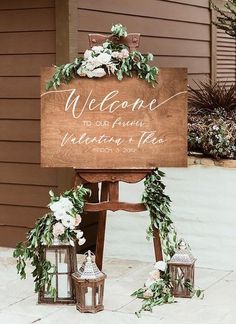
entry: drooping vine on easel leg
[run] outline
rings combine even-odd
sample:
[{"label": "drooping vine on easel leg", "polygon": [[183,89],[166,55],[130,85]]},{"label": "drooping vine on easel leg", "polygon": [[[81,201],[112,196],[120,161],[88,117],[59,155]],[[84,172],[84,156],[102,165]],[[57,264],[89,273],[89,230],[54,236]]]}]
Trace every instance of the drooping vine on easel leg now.
[{"label": "drooping vine on easel leg", "polygon": [[175,252],[177,247],[177,234],[172,220],[170,216],[170,206],[171,200],[169,196],[164,193],[165,187],[161,179],[166,175],[158,169],[155,169],[151,174],[147,176],[144,182],[145,188],[143,195],[142,200],[146,207],[149,212],[150,218],[150,225],[147,230],[147,239],[151,238],[153,234],[153,228],[155,227],[159,230],[163,252],[165,261],[168,261]]},{"label": "drooping vine on easel leg", "polygon": [[[152,173],[147,176],[144,182],[145,188],[142,198],[142,201],[149,212],[150,218],[150,224],[147,230],[147,239],[153,238],[153,229],[157,228],[159,231],[164,259],[166,261],[157,261],[153,269],[149,274],[149,276],[142,288],[139,288],[130,295],[143,300],[141,308],[136,314],[139,317],[142,311],[152,311],[154,306],[166,303],[174,303],[174,297],[172,291],[172,284],[166,263],[175,253],[178,247],[178,243],[177,234],[172,220],[170,215],[171,213],[170,208],[171,198],[164,193],[165,188],[162,179],[165,175],[161,170],[155,169]],[[183,284],[198,297],[203,298],[203,290],[199,289],[194,289],[187,281]]]}]

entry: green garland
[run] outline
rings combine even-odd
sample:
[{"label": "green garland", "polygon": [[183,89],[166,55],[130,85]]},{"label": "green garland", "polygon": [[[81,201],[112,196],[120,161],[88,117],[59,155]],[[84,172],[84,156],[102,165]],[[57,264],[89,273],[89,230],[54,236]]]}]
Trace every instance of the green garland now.
[{"label": "green garland", "polygon": [[[29,232],[27,236],[27,241],[19,243],[13,253],[14,258],[18,259],[16,267],[21,279],[26,279],[26,271],[27,261],[30,261],[31,266],[34,268],[32,272],[35,284],[35,292],[39,292],[43,288],[51,297],[55,297],[56,290],[52,285],[52,280],[56,270],[54,265],[49,261],[44,258],[42,245],[51,246],[55,237],[55,235],[53,231],[55,224],[61,223],[60,227],[63,227],[62,223],[55,217],[55,213],[49,212],[36,222],[35,227],[31,230]],[[91,191],[82,186],[78,186],[77,188],[64,192],[60,197],[54,195],[52,191],[50,191],[51,201],[49,208],[54,202],[59,202],[62,197],[69,199],[73,206],[71,210],[70,215],[67,213],[69,217],[75,218],[78,214],[83,212],[83,209],[85,198]],[[56,237],[60,242],[69,242],[74,246],[73,242],[77,239],[78,231],[82,238],[81,231],[75,228],[64,227],[64,232]]]},{"label": "green garland", "polygon": [[159,230],[163,252],[166,262],[172,257],[175,252],[177,248],[177,234],[172,221],[170,217],[170,207],[171,199],[164,193],[165,187],[161,179],[166,175],[158,169],[155,169],[151,174],[147,176],[144,182],[145,188],[142,198],[142,201],[146,207],[149,212],[150,218],[151,223],[147,230],[147,239],[151,238],[153,234],[153,228],[155,227]]},{"label": "green garland", "polygon": [[[153,86],[157,83],[158,68],[149,66],[149,62],[153,60],[153,55],[150,53],[144,55],[137,51],[129,52],[129,48],[121,42],[117,43],[107,39],[101,46],[95,46],[85,52],[83,57],[76,58],[73,62],[58,66],[55,66],[56,69],[54,74],[50,80],[46,83],[46,91],[53,87],[55,89],[59,87],[63,83],[67,84],[73,79],[80,77],[101,77],[112,74],[116,76],[118,80],[122,80],[125,76],[131,77],[135,74],[140,78],[145,80]],[[117,39],[123,38],[127,37],[127,29],[119,23],[111,27],[112,35]],[[101,57],[101,53],[103,55],[111,59],[99,62],[95,61]],[[100,72],[98,74],[94,72]]]},{"label": "green garland", "polygon": [[[144,182],[145,188],[142,198],[142,201],[149,212],[150,218],[150,224],[147,230],[147,238],[148,240],[153,237],[153,229],[157,228],[159,231],[164,259],[165,261],[169,261],[170,259],[175,253],[178,247],[177,234],[172,220],[170,216],[170,208],[171,198],[164,193],[165,187],[162,181],[162,179],[166,174],[156,168],[151,174],[147,176]],[[144,287],[138,289],[130,295],[143,300],[141,308],[135,313],[139,318],[142,311],[152,311],[153,307],[159,305],[166,303],[173,303],[175,300],[172,291],[172,282],[166,265],[165,270],[154,266],[154,273],[158,273],[158,278],[150,284],[145,284]],[[200,289],[195,289],[187,279],[183,284],[194,295],[200,298],[204,298],[204,291]],[[162,263],[166,264],[166,263],[161,261],[155,264]]]}]

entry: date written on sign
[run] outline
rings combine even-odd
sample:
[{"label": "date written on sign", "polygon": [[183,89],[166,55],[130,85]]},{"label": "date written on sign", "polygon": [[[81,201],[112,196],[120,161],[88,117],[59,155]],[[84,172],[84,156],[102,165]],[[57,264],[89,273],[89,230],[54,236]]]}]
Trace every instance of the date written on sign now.
[{"label": "date written on sign", "polygon": [[62,85],[59,89],[45,92],[43,85],[53,72],[53,69],[45,69],[42,78],[41,111],[41,158],[42,166],[57,167],[74,167],[82,169],[145,169],[160,166],[186,166],[187,154],[186,92],[186,69],[161,69],[157,86],[153,88],[144,81],[136,78],[126,79],[121,82],[113,77],[109,77],[98,80],[81,78],[73,81],[68,85]]}]

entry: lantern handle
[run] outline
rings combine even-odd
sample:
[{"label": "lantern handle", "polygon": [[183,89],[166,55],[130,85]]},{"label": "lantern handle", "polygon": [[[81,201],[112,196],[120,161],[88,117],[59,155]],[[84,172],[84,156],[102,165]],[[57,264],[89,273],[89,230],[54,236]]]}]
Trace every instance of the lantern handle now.
[{"label": "lantern handle", "polygon": [[87,260],[92,260],[92,256],[96,256],[95,255],[92,251],[91,253],[91,250],[89,250],[83,254],[85,255]]}]

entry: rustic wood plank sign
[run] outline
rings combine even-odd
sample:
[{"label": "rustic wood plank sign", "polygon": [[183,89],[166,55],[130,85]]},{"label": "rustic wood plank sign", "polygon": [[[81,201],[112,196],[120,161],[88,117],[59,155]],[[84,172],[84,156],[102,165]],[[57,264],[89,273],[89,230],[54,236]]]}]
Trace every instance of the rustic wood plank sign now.
[{"label": "rustic wood plank sign", "polygon": [[183,68],[161,68],[158,78],[158,83],[154,89],[148,83],[135,77],[119,81],[113,76],[97,79],[79,78],[74,80],[67,85],[63,84],[56,90],[45,91],[45,84],[54,72],[54,68],[45,68],[42,73],[41,92],[41,163],[43,167],[74,167],[78,169],[151,169],[157,167],[180,167],[187,166],[187,71]]}]

